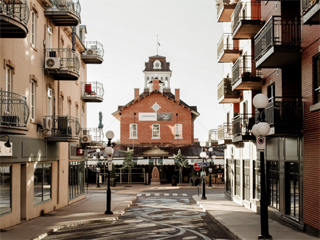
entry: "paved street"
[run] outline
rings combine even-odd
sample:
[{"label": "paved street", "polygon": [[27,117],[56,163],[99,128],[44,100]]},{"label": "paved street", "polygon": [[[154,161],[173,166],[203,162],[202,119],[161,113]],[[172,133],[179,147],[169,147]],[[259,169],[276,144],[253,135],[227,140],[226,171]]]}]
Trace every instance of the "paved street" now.
[{"label": "paved street", "polygon": [[[43,239],[232,239],[229,235],[214,222],[192,198],[192,196],[198,193],[197,189],[167,189],[163,190],[148,190],[137,194],[138,198],[134,203],[118,221],[92,223],[75,227],[62,229],[55,233]],[[221,193],[222,189],[210,189],[207,193]]]}]

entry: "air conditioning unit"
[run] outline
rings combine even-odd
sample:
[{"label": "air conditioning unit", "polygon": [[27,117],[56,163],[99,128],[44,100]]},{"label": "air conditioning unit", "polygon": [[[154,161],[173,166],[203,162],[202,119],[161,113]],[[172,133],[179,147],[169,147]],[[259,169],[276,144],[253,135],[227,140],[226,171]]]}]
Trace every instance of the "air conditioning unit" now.
[{"label": "air conditioning unit", "polygon": [[44,118],[43,123],[43,129],[51,129],[52,125],[51,127],[52,124],[50,123],[52,122],[51,118]]},{"label": "air conditioning unit", "polygon": [[85,135],[81,137],[81,143],[91,143],[92,141],[92,139],[90,135]]},{"label": "air conditioning unit", "polygon": [[87,51],[87,55],[97,55],[97,50],[95,49],[88,49]]},{"label": "air conditioning unit", "polygon": [[45,62],[45,68],[52,69],[60,69],[61,65],[60,67],[60,58],[56,57],[46,57]]}]

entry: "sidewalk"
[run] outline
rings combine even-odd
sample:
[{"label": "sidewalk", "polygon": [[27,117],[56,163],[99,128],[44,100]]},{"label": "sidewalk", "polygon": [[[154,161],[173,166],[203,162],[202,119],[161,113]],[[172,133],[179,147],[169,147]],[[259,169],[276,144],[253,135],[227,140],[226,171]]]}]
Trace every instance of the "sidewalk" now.
[{"label": "sidewalk", "polygon": [[[91,193],[85,199],[40,217],[27,221],[3,230],[0,234],[0,240],[14,240],[41,239],[51,233],[65,227],[74,226],[92,222],[103,221],[113,221],[119,218],[130,206],[140,192],[145,190],[189,188],[198,188],[187,185],[179,186],[171,186],[171,184],[157,185],[152,185],[130,184],[129,188],[124,184],[117,184],[117,187],[112,188],[111,207],[114,215],[105,215],[106,205],[106,195]],[[207,194],[207,200],[202,200],[197,194],[192,197],[200,206],[206,210],[213,220],[218,222],[224,228],[236,239],[250,240],[252,239],[256,240],[260,232],[260,215],[257,214],[237,204],[225,199],[223,194]],[[300,240],[319,239],[300,232],[296,231],[269,219],[269,232],[272,236],[274,240]],[[105,191],[105,187],[98,188],[94,185],[90,185],[88,189]],[[216,184],[211,188],[218,188]],[[221,184],[219,188],[225,188]]]}]

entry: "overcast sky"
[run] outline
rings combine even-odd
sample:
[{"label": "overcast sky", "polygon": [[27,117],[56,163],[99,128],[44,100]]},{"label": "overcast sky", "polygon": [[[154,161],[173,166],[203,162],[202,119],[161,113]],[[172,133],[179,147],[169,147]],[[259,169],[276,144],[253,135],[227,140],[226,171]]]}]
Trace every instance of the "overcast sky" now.
[{"label": "overcast sky", "polygon": [[103,111],[104,132],[111,130],[115,132],[115,140],[120,138],[120,122],[112,116],[119,105],[124,105],[134,98],[134,88],[140,88],[141,94],[144,87],[143,71],[148,58],[157,54],[157,34],[160,43],[158,54],[166,57],[172,71],[171,84],[171,90],[174,94],[174,88],[180,88],[180,98],[190,106],[197,106],[200,116],[194,121],[195,129],[194,136],[200,140],[208,140],[208,130],[217,128],[223,121],[223,111],[217,100],[217,85],[223,78],[223,65],[217,63],[217,44],[222,34],[222,23],[217,23],[215,0],[80,0],[81,8],[81,24],[86,25],[87,29],[86,41],[97,41],[103,44],[104,50],[104,62],[100,65],[87,64],[88,70],[87,81],[97,81],[103,83],[105,92],[103,103],[87,103],[88,127],[97,127],[99,123],[99,111]]}]

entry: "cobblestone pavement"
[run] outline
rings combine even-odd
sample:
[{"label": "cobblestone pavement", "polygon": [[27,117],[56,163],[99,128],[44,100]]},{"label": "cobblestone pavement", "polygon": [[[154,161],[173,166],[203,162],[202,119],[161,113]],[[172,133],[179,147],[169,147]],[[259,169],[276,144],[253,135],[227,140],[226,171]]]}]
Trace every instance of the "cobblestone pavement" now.
[{"label": "cobblestone pavement", "polygon": [[69,228],[63,229],[45,238],[46,239],[138,239],[231,239],[231,237],[212,220],[195,202],[192,198],[192,194],[196,194],[195,190],[191,191],[187,191],[183,189],[169,190],[147,191],[137,194],[138,198],[135,202],[118,221],[106,222],[100,222]]}]

